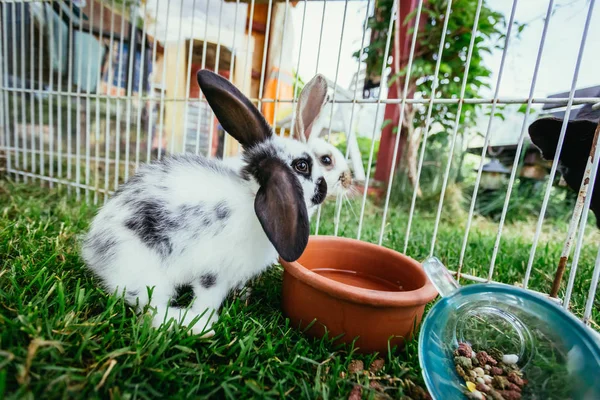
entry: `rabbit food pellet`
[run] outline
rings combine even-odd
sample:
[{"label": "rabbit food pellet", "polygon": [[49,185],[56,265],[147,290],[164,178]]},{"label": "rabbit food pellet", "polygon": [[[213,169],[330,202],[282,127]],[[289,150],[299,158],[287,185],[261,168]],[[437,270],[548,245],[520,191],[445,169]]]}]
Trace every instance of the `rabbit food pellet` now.
[{"label": "rabbit food pellet", "polygon": [[469,344],[460,342],[458,347],[454,352],[454,363],[457,372],[465,382],[464,392],[467,398],[482,400],[520,400],[522,396],[522,391],[527,382],[517,364],[519,360],[518,356],[513,354],[505,354],[494,348],[484,351],[474,352]]}]

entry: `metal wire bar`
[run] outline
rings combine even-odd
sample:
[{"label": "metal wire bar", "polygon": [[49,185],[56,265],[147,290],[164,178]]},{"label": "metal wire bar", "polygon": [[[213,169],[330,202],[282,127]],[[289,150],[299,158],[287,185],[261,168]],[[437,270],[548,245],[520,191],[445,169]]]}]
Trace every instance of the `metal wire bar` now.
[{"label": "metal wire bar", "polygon": [[[585,190],[585,199],[579,229],[579,233],[570,272],[563,304],[564,309],[568,309],[572,293],[578,267],[579,260],[587,224],[589,209],[593,195],[593,191],[597,176],[600,153],[600,146],[597,146],[598,140],[600,133],[600,121],[595,131],[594,141],[592,145],[593,156],[590,152],[591,173],[588,173],[590,167],[589,163],[583,178],[583,182],[589,181]],[[560,286],[560,280],[556,278],[556,286]],[[553,295],[552,291],[550,294]]]},{"label": "metal wire bar", "polygon": [[[235,60],[237,56],[236,52],[237,48],[236,45],[237,23],[238,13],[240,4],[240,0],[236,0],[236,5],[234,19],[234,25],[232,45],[231,59],[230,64],[229,77],[230,83],[233,79],[234,73],[234,68]],[[224,131],[223,140],[223,158],[225,158],[226,152],[228,147],[229,135],[228,133]]]},{"label": "metal wire bar", "polygon": [[157,37],[158,33],[158,20],[160,5],[160,1],[158,0],[156,2],[156,7],[154,19],[154,33],[153,37],[152,62],[153,70],[151,88],[151,98],[144,98],[144,100],[150,101],[149,110],[149,124],[147,140],[147,163],[150,163],[151,158],[152,142],[153,138],[154,122],[154,105],[155,107],[154,98],[154,90],[155,86],[154,77],[154,66],[156,66],[157,54],[157,47],[158,41]]},{"label": "metal wire bar", "polygon": [[84,184],[79,183],[72,181],[55,177],[51,178],[48,176],[24,171],[16,169],[11,169],[7,172],[9,172],[22,177],[26,177],[34,179],[38,179],[41,181],[50,182],[64,185],[68,187],[73,187],[79,189],[85,189],[86,187],[90,190],[97,190],[101,193],[107,195],[111,195],[115,192],[111,191],[106,192],[103,188],[88,187]]},{"label": "metal wire bar", "polygon": [[[497,102],[493,102],[487,127],[479,165],[471,202],[462,246],[459,260],[458,273],[458,280],[460,280],[467,245],[478,192],[487,150],[491,139],[492,131],[492,126],[496,108]],[[517,4],[517,0],[514,0],[512,6],[502,56],[498,75],[495,86],[494,98],[498,97],[502,81],[503,73],[506,60],[507,51],[509,47],[516,9]],[[487,274],[491,276],[492,272]]]},{"label": "metal wire bar", "polygon": [[[19,142],[18,131],[16,128],[16,123],[18,120],[18,107],[17,96],[13,96],[13,120],[11,121],[13,126],[13,142],[15,147],[19,149]],[[16,5],[11,3],[12,29],[12,48],[15,49],[17,48],[16,41],[16,11],[15,13]],[[15,158],[15,165],[17,169],[21,169],[21,165],[19,152],[17,150],[14,154]],[[14,75],[17,70],[17,58],[13,53],[12,61],[13,66],[12,70]],[[19,176],[15,176],[15,181],[19,182]],[[14,82],[14,78],[13,77],[13,86],[17,86]]]},{"label": "metal wire bar", "polygon": [[[38,155],[43,151],[45,156],[49,156],[52,155],[58,158],[57,152],[44,149],[45,150],[39,150],[34,150],[34,155]],[[104,162],[105,160],[104,156],[90,156],[90,160],[96,162]],[[3,149],[13,151],[17,151],[20,149],[12,146],[7,146]],[[113,165],[117,162],[115,158],[110,158],[108,162],[109,165]],[[119,160],[118,163],[122,166],[127,166],[126,162],[123,160]],[[71,156],[67,155],[63,156],[63,159],[70,157],[75,160],[76,155],[72,154]],[[135,166],[130,160],[129,165],[131,166]]]},{"label": "metal wire bar", "polygon": [[[536,98],[522,97],[500,97],[496,98],[464,98],[462,104],[492,104],[494,103],[506,105],[515,104],[519,105],[524,104],[530,101],[534,104],[565,105],[569,102],[569,98],[550,98],[540,97]],[[354,103],[359,104],[401,104],[402,99],[366,99],[346,99],[342,98],[336,100],[336,104],[350,104]],[[406,98],[406,104],[429,104],[431,101],[434,104],[457,104],[462,101],[457,98],[435,98],[432,100],[429,98]],[[574,97],[572,105],[596,104],[600,101],[600,97]],[[90,94],[89,97],[106,100],[108,98],[115,100],[129,100],[134,97],[109,95],[103,94]],[[68,97],[79,97],[84,98],[88,95],[84,93],[78,95],[75,93],[52,91],[45,89],[41,92],[48,95],[53,94]],[[16,93],[39,93],[39,90],[31,89],[22,89],[4,86],[0,86],[0,90]],[[273,98],[251,98],[248,99],[254,103],[274,103],[276,99]],[[169,97],[164,100],[171,102],[185,102],[187,97]],[[294,103],[298,99],[277,99],[278,103]],[[142,100],[160,100],[160,96],[142,96]],[[187,98],[187,100],[197,102],[206,100]]]},{"label": "metal wire bar", "polygon": [[[130,19],[134,21],[130,23],[131,27],[130,34],[130,39],[128,47],[128,62],[127,97],[132,97],[133,73],[133,67],[135,59],[136,37],[136,23],[135,21],[138,8],[134,3],[129,10]],[[126,136],[125,163],[127,166],[124,172],[124,182],[127,182],[129,177],[129,167],[131,131],[130,123],[131,117],[132,100],[126,100]],[[143,71],[140,69],[140,77],[143,77]],[[144,57],[142,51],[141,56],[141,61]],[[141,93],[141,84],[139,89]],[[132,10],[136,10],[135,14]]]},{"label": "metal wire bar", "polygon": [[[404,253],[406,253],[410,237],[410,233],[419,186],[428,135],[431,124],[431,116],[433,108],[433,101],[430,101],[428,107],[424,131],[420,157],[417,172],[416,183],[413,192],[405,239],[404,249]],[[453,2],[449,1],[446,10],[439,49],[438,50],[436,64],[434,72],[434,80],[432,84],[432,90],[431,99],[435,98],[436,88],[437,90],[439,72],[446,38],[448,23],[449,22],[452,3]]]},{"label": "metal wire bar", "polygon": [[[252,36],[253,26],[253,22],[255,6],[255,0],[251,0],[250,7],[250,13],[248,19],[248,26],[246,46],[246,55],[242,85],[242,88],[246,88],[247,79],[248,75],[252,75],[245,72],[248,71],[248,64],[251,58],[252,54],[250,50],[250,45]],[[306,0],[305,1],[305,9],[306,7]]]},{"label": "metal wire bar", "polygon": [[[54,177],[55,162],[53,157],[54,141],[54,121],[53,117],[54,113],[53,106],[53,102],[54,96],[50,95],[48,101],[49,105],[48,115],[49,119],[48,123],[49,127],[49,149],[51,150],[51,154],[49,160],[49,176]],[[49,50],[48,61],[50,61],[54,52],[54,47],[55,43],[54,37],[53,18],[49,17],[47,21],[49,28]],[[49,75],[49,89],[52,90],[54,83],[54,74],[51,68]],[[50,181],[50,188],[54,188],[54,183]],[[44,9],[44,15],[46,15],[46,9]],[[57,104],[59,99],[57,97]]]},{"label": "metal wire bar", "polygon": [[[159,107],[159,121],[158,142],[157,159],[161,160],[163,137],[164,121],[164,117],[166,105],[165,102],[166,88],[165,83],[166,79],[167,61],[167,55],[166,40],[163,49],[163,66],[161,82],[161,91]],[[165,17],[165,38],[168,32],[169,22],[169,17],[171,1],[167,2],[167,9]],[[159,40],[156,37],[155,40]],[[157,4],[159,3],[157,0]]]},{"label": "metal wire bar", "polygon": [[[115,156],[117,160],[114,176],[114,187],[116,191],[119,184],[120,171],[118,161],[120,157],[121,131],[121,125],[122,103],[121,101],[117,102],[115,108],[116,114],[115,131],[116,129],[115,148]],[[124,52],[123,52],[125,24],[126,15],[125,8],[126,2],[123,0],[121,10],[121,18],[119,47],[118,54],[119,54],[117,66],[118,70],[117,75],[117,91],[118,89],[120,92],[123,79],[122,72],[122,67]]]},{"label": "metal wire bar", "polygon": [[402,95],[402,101],[400,105],[400,113],[396,137],[390,170],[389,179],[386,194],[378,244],[382,245],[385,230],[387,215],[389,209],[389,205],[394,177],[394,172],[397,161],[401,136],[401,129],[404,121],[404,117],[406,106],[410,80],[412,73],[412,69],[416,45],[416,41],[419,29],[419,24],[421,17],[423,0],[420,0],[417,6],[417,10],[415,16],[411,46]]},{"label": "metal wire bar", "polygon": [[[350,142],[354,131],[353,126],[356,102],[355,100],[352,104],[349,123],[348,127],[349,131],[347,135],[346,142],[347,144],[345,154],[345,159],[348,160],[350,152]],[[368,29],[368,23],[371,10],[371,1],[368,0],[365,12],[365,17],[363,25],[363,30],[361,42],[360,52],[364,53],[366,33]],[[336,207],[334,221],[334,236],[338,236],[339,232],[339,224],[342,206],[342,194],[339,194],[336,198]],[[360,59],[357,63],[356,77],[357,81],[354,89],[353,100],[357,99],[358,91],[358,77],[360,73],[361,64]]]},{"label": "metal wire bar", "polygon": [[[91,140],[90,136],[91,134],[90,113],[91,101],[90,97],[86,97],[86,121],[85,144],[85,185],[89,187],[90,183],[90,168],[91,146]],[[86,89],[87,95],[91,93],[90,83],[91,77],[92,54],[91,49],[88,52],[88,64],[86,76]],[[90,19],[94,21],[94,1],[90,0]],[[90,194],[90,190],[86,188],[85,191],[85,196],[86,202],[89,202]],[[89,24],[88,35],[92,38],[92,24]]]},{"label": "metal wire bar", "polygon": [[[302,52],[305,23],[306,18],[307,0],[304,0],[304,4],[302,17],[300,39],[299,44],[298,59],[296,69],[296,75],[300,77],[300,63]],[[291,131],[291,135],[293,135],[296,118],[296,102],[299,95],[298,90],[298,86],[296,81],[294,81],[294,90],[292,104]]]},{"label": "metal wire bar", "polygon": [[[507,193],[498,229],[498,233],[492,254],[490,266],[488,273],[488,281],[491,281],[495,266],[495,262],[498,252],[502,229],[508,208],[510,197],[508,191]],[[514,22],[514,18],[517,0],[513,4],[514,9],[512,10],[508,26],[505,42],[505,47],[503,55],[505,55],[510,43],[512,29]],[[495,103],[492,107],[490,118],[490,125],[491,125],[495,111]],[[501,79],[502,73],[499,73],[499,78],[497,84],[497,89],[499,89],[501,85]],[[513,168],[512,172],[515,176],[511,175],[513,182],[516,175],[517,168]],[[501,68],[503,68],[505,64],[501,63]]]},{"label": "metal wire bar", "polygon": [[[437,235],[441,218],[443,203],[451,168],[461,115],[463,102],[458,104],[458,108],[456,112],[456,117],[454,124],[450,149],[448,153],[448,159],[442,185],[434,227],[434,231],[433,231],[429,255],[433,257]],[[471,39],[468,50],[467,58],[465,64],[465,68],[460,91],[459,100],[464,97],[466,90],[472,55],[476,37],[483,0],[479,0],[477,6],[471,33]],[[505,49],[508,47],[508,42],[509,34],[507,34]]]},{"label": "metal wire bar", "polygon": [[[23,169],[28,170],[28,155],[26,150],[27,148],[27,132],[26,109],[25,107],[26,103],[26,98],[25,94],[20,95],[21,103],[22,145],[21,148]],[[20,48],[21,70],[21,87],[25,89],[25,62],[26,64],[25,55],[25,24],[21,22],[20,27],[21,44]],[[25,21],[25,4],[21,3],[20,11],[21,15],[20,14],[21,21]],[[40,66],[42,62],[42,50],[40,50]],[[25,177],[23,181],[27,182],[27,177]],[[40,40],[42,38],[40,29]],[[43,49],[41,45],[39,49]],[[41,87],[41,80],[40,85]]]},{"label": "metal wire bar", "polygon": [[[193,51],[194,41],[194,37],[193,33],[195,32],[194,25],[195,20],[196,4],[196,0],[193,0],[192,7],[192,13],[191,34],[188,39],[189,43],[188,54],[187,66],[186,79],[186,89],[185,93],[186,97],[184,107],[183,134],[181,153],[186,152],[187,136],[188,110],[189,104],[189,96],[191,80],[191,71]],[[140,95],[141,97],[141,90]]]},{"label": "metal wire bar", "polygon": [[319,40],[317,49],[317,56],[315,70],[315,74],[318,73],[320,57],[321,49],[322,46],[323,30],[325,18],[326,13],[327,1],[323,2],[322,16],[320,25],[320,29]]},{"label": "metal wire bar", "polygon": [[[265,38],[263,50],[263,55],[262,59],[260,80],[258,98],[261,99],[263,95],[264,83],[265,79],[266,67],[267,54],[270,31],[272,7],[273,0],[269,0],[268,4],[266,25],[265,32]],[[261,100],[258,100],[257,107],[260,111],[261,107]]]},{"label": "metal wire bar", "polygon": [[[281,48],[279,56],[279,61],[277,75],[276,91],[274,107],[273,130],[276,131],[278,105],[278,100],[280,92],[281,71],[281,67],[283,59],[283,49],[285,42],[287,22],[288,16],[289,0],[286,0],[285,6],[283,27],[282,28],[281,42],[280,46]],[[293,131],[293,125],[292,127],[292,133]]]},{"label": "metal wire bar", "polygon": [[[36,148],[36,142],[35,105],[35,95],[33,94],[29,94],[30,118],[30,137],[31,159],[31,172],[36,172],[37,168],[37,160],[33,152]],[[35,28],[34,24],[30,24],[30,28],[29,32],[30,36],[30,49],[29,53],[30,59],[30,66],[29,70],[31,83],[35,81],[35,63],[32,61],[35,60],[35,48],[34,44],[35,32]],[[23,106],[23,113],[25,113],[25,109]],[[22,76],[25,76],[23,72]]]},{"label": "metal wire bar", "polygon": [[[7,25],[8,27],[7,8],[6,3],[2,3],[2,48],[3,68],[2,83],[4,87],[8,83],[8,52]],[[11,138],[10,134],[14,126],[11,128],[11,116],[9,112],[9,99],[7,91],[3,91],[4,125],[5,146],[10,147],[11,143]],[[12,152],[8,150],[6,152],[6,161],[7,171],[12,170]],[[16,176],[14,176],[15,182],[16,180]]]},{"label": "metal wire bar", "polygon": [[[357,239],[360,240],[361,235],[368,190],[372,163],[373,159],[375,142],[375,136],[377,129],[377,122],[383,94],[383,90],[380,90],[376,107],[375,118],[371,139],[371,144],[370,148],[366,179],[364,186],[358,227],[357,232]],[[398,4],[399,0],[394,1],[387,32],[386,44],[385,47],[383,60],[388,60],[393,29],[394,24],[396,21],[398,9]],[[383,88],[387,84],[385,70],[387,66],[387,62],[382,63],[381,79],[380,86]]]},{"label": "metal wire bar", "polygon": [[[138,82],[138,91],[136,129],[135,156],[135,171],[137,171],[139,167],[140,155],[141,129],[141,117],[144,106],[142,102],[143,92],[145,87],[144,84],[144,71],[146,56],[146,51],[145,47],[147,39],[147,30],[146,15],[148,7],[148,3],[144,2],[144,14],[142,31],[141,44],[139,77]],[[127,181],[127,174],[126,179]]]},{"label": "metal wire bar", "polygon": [[[9,140],[8,135],[9,131],[8,126],[7,97],[7,93],[0,93],[0,125],[2,128],[2,132],[0,135],[0,149],[4,150],[4,155],[7,160],[7,165],[10,152],[6,149],[9,145]],[[6,67],[5,63],[6,57],[6,46],[5,37],[6,39],[5,23],[3,19],[2,24],[3,27],[0,31],[0,83],[3,83],[6,78]],[[5,14],[4,4],[1,4],[3,18]]]},{"label": "metal wire bar", "polygon": [[[221,36],[221,29],[223,9],[223,1],[220,2],[218,28],[217,43],[215,59],[214,72],[218,75],[218,69],[220,58]],[[211,157],[212,151],[213,140],[214,128],[214,124],[212,120],[209,126],[209,133],[208,142],[207,157]]]},{"label": "metal wire bar", "polygon": [[[180,12],[179,21],[180,19],[179,27],[177,43],[176,62],[175,75],[175,88],[179,88],[180,67],[181,67],[180,63],[181,47],[182,34],[183,22],[182,24],[184,7],[183,4],[183,0],[180,0]],[[170,130],[169,141],[170,153],[173,154],[175,147],[175,121],[176,119],[174,115],[171,118],[171,125]],[[189,93],[185,93],[185,97],[187,97]]]},{"label": "metal wire bar", "polygon": [[[111,0],[110,27],[108,53],[108,72],[106,90],[109,95],[111,91],[113,78],[113,72],[111,56],[112,55],[114,40],[114,22],[115,12],[113,11],[115,7],[115,0]],[[106,124],[105,135],[105,156],[106,160],[105,165],[108,165],[108,161],[110,156],[110,123],[111,119],[110,112],[111,107],[110,96],[107,96],[106,103],[106,110],[105,115],[106,119],[105,126]],[[105,205],[108,199],[109,181],[109,168],[105,168],[104,187],[105,187],[104,196],[104,203]],[[78,179],[77,183],[81,183]]]},{"label": "metal wire bar", "polygon": [[[82,115],[81,106],[81,98],[80,96],[82,92],[81,88],[82,86],[82,57],[77,57],[77,87],[76,94],[77,92],[76,102],[77,100],[76,109],[77,114],[76,119],[76,179],[77,183],[81,183],[81,113]],[[83,38],[83,24],[82,17],[80,17],[79,24],[79,39],[76,39],[74,43],[79,54],[82,54]],[[78,202],[81,197],[81,188],[77,188],[76,193],[76,198]],[[40,69],[42,69],[42,65],[40,62]],[[114,7],[114,0],[113,1],[113,9]]]},{"label": "metal wire bar", "polygon": [[[348,1],[345,1],[344,6],[344,10],[342,18],[342,23],[340,39],[340,43],[338,48],[338,52],[334,82],[334,89],[331,101],[332,101],[330,115],[330,121],[327,136],[327,140],[330,144],[330,138],[332,129],[333,121],[333,115],[335,107],[335,99],[337,91],[339,72],[343,40],[345,31],[347,10],[348,6]],[[315,235],[318,235],[321,217],[321,205],[319,205],[317,209],[317,218],[315,230]],[[320,134],[320,132],[316,132],[313,134]]]},{"label": "metal wire bar", "polygon": [[[537,80],[547,34],[552,14],[554,4],[554,0],[550,0],[548,5],[538,51],[531,84],[529,94],[530,99],[533,96]],[[526,133],[528,124],[528,119],[532,104],[531,99],[527,103],[527,104],[517,148],[517,150],[513,164],[513,170],[516,170],[516,166],[518,165],[518,159],[522,148]],[[528,262],[523,282],[523,288],[527,289],[533,264],[533,253],[531,253]],[[509,183],[508,192],[512,191],[513,185]],[[511,176],[510,182],[514,181]]]},{"label": "metal wire bar", "polygon": [[[566,132],[567,124],[569,120],[573,103],[573,99],[575,92],[581,64],[584,52],[586,40],[595,0],[591,0],[588,11],[576,62],[569,94],[569,100],[566,108],[557,146],[556,154],[560,154],[563,145]],[[530,253],[530,261],[531,263],[535,254],[549,199],[555,176],[559,162],[556,156],[552,163],[551,171],[547,181],[546,190],[542,204]],[[556,297],[558,293],[551,293],[552,297]],[[560,268],[556,273],[560,273]]]},{"label": "metal wire bar", "polygon": [[584,312],[583,318],[583,322],[589,325],[591,319],[593,306],[595,299],[595,295],[597,292],[598,284],[600,276],[600,247],[596,256],[595,265],[593,272]]},{"label": "metal wire bar", "polygon": [[[581,223],[584,229],[587,224],[587,215],[582,220],[582,214],[584,210],[586,197],[592,195],[588,193],[589,186],[593,187],[593,182],[590,182],[594,162],[597,162],[597,157],[595,156],[598,140],[598,129],[594,135],[588,160],[584,172],[578,193],[572,216],[569,225],[566,239],[565,240],[553,282],[550,292],[551,296],[556,296],[559,290],[564,272],[570,252],[571,247],[575,238],[575,234],[578,226]],[[576,260],[574,259],[572,264],[577,265]]]},{"label": "metal wire bar", "polygon": [[[202,109],[200,106],[200,101],[202,97],[202,92],[200,89],[198,96],[198,100],[199,102],[198,107],[197,124],[196,129],[196,133],[195,154],[197,155],[199,154],[200,138],[200,131],[202,116]],[[203,48],[201,64],[201,69],[205,69],[206,64],[207,46],[207,40],[203,40]],[[208,14],[209,10],[210,0],[208,0],[207,3],[205,13],[206,14],[205,25],[204,38],[208,38]],[[212,113],[211,116],[212,119]]]},{"label": "metal wire bar", "polygon": [[[62,107],[63,109],[62,101],[57,100],[57,133],[58,151],[57,156],[59,161],[57,165],[57,175],[60,179],[64,177],[62,169],[63,165],[62,159],[63,141],[62,116]],[[57,41],[58,43],[57,47],[58,51],[58,54],[63,54],[63,36],[64,35],[60,34]],[[63,81],[63,77],[62,71],[58,74],[57,85],[58,90],[62,90]],[[63,7],[59,7],[59,20],[62,21],[63,19]],[[59,182],[59,187],[63,186]],[[95,194],[96,197],[96,191]]]},{"label": "metal wire bar", "polygon": [[[98,204],[99,195],[100,175],[99,165],[100,153],[100,98],[96,98],[95,107],[95,151],[94,182],[94,194],[93,201],[95,205]],[[99,66],[97,73],[96,92],[99,93],[101,84],[101,69]],[[100,9],[100,20],[104,22],[104,5]],[[100,26],[100,41],[103,41],[103,23]],[[98,59],[101,59],[102,51],[102,46],[98,46]]]}]

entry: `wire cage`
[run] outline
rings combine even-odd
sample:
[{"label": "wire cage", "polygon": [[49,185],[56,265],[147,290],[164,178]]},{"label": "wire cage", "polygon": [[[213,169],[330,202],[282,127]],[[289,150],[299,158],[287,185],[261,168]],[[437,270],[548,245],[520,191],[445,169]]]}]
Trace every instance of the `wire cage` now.
[{"label": "wire cage", "polygon": [[[480,59],[473,65],[474,48],[485,45],[481,31],[484,0],[477,0],[468,25],[460,27],[466,41],[460,55],[461,71],[448,71],[444,56],[450,42],[459,39],[451,23],[455,1],[434,1],[442,12],[434,19],[440,32],[440,43],[430,43],[431,68],[427,94],[415,93],[410,77],[421,68],[423,25],[432,24],[430,2],[423,0],[328,0],[324,1],[256,0],[87,0],[83,1],[1,0],[0,38],[0,152],[4,174],[15,181],[56,187],[80,201],[102,204],[120,184],[128,180],[141,164],[177,152],[192,152],[218,158],[235,155],[240,147],[219,125],[195,83],[196,71],[208,68],[230,79],[264,112],[278,134],[289,134],[301,83],[300,75],[310,80],[323,64],[322,48],[333,49],[338,55],[329,80],[333,90],[320,129],[331,141],[341,131],[346,144],[345,154],[352,162],[360,193],[354,201],[361,211],[341,222],[344,202],[338,197],[333,214],[317,213],[315,233],[323,232],[325,223],[334,227],[331,232],[387,245],[391,239],[402,242],[398,249],[410,255],[415,242],[425,243],[429,254],[437,254],[457,158],[463,145],[464,115],[476,105],[485,110],[479,146],[465,152],[478,154],[462,236],[453,252],[444,255],[458,278],[476,282],[495,282],[503,265],[503,239],[507,234],[507,219],[520,179],[537,175],[536,168],[547,169],[534,190],[544,198],[534,214],[538,218],[527,243],[530,258],[522,261],[522,274],[504,282],[530,288],[536,274],[555,284],[544,290],[569,310],[574,289],[586,292],[576,314],[591,325],[598,310],[598,281],[600,274],[600,250],[595,258],[584,255],[584,246],[598,246],[597,234],[587,223],[600,152],[595,146],[590,154],[583,182],[564,231],[549,233],[565,239],[561,260],[540,260],[541,246],[549,234],[543,226],[560,171],[557,159],[542,164],[532,161],[538,153],[529,140],[527,128],[535,119],[532,112],[554,112],[564,119],[558,142],[561,149],[567,132],[567,123],[585,106],[600,114],[600,90],[580,88],[579,73],[586,63],[598,66],[598,57],[586,56],[598,42],[592,35],[600,17],[594,0],[582,1],[577,10],[584,22],[577,29],[578,41],[570,44],[576,50],[568,92],[541,97],[536,85],[541,72],[553,66],[544,64],[544,56],[554,44],[546,39],[562,26],[552,23],[556,10],[566,5],[554,0],[544,1],[541,29],[535,40],[535,65],[526,67],[522,96],[504,96],[502,90],[511,49],[521,32],[515,16],[525,1],[509,0],[496,58],[491,58],[493,71],[488,90],[472,90],[468,77],[479,70]],[[486,273],[472,273],[469,263],[475,250],[471,245],[478,219],[478,198],[486,195],[486,158],[503,163],[505,181],[494,189],[501,204],[496,215],[495,239],[484,250],[490,255]],[[437,197],[427,205],[436,217],[426,235],[414,233],[423,199],[419,185],[430,170],[436,170]],[[412,150],[418,163],[408,180],[395,173],[397,164],[411,151],[404,128],[416,115],[409,110],[418,110],[420,139]],[[513,143],[498,144],[493,135],[504,122],[496,117],[507,106],[522,109],[516,120]],[[448,136],[433,164],[426,154],[439,129],[438,112],[446,106],[455,122],[444,128]],[[397,186],[406,188],[404,219],[398,223],[390,201]],[[456,81],[458,90],[450,96],[439,89],[448,78]],[[351,36],[359,58],[341,59]],[[560,280],[568,266],[567,286],[558,299]],[[365,219],[374,216],[379,228],[366,231]],[[372,143],[359,151],[355,141],[365,138]],[[581,263],[589,263],[585,277],[577,272]],[[341,87],[341,75],[349,76],[349,87]],[[368,59],[375,56],[384,61],[370,65]],[[381,45],[366,52],[368,44],[376,42]],[[314,70],[305,66],[306,59],[311,59]],[[370,199],[373,192],[379,195],[377,203]],[[403,238],[389,238],[399,232]]]}]

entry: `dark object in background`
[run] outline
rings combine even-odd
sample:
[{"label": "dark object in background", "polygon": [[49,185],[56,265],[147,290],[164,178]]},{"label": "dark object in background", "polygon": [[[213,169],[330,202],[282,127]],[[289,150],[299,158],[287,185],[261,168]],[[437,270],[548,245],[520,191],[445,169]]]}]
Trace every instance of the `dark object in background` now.
[{"label": "dark object in background", "polygon": [[[599,120],[596,112],[592,109],[592,105],[588,104],[581,109],[577,115],[577,120],[568,121],[564,142],[559,157],[559,169],[569,187],[575,191],[579,191],[591,149],[594,136]],[[537,120],[529,126],[529,134],[533,143],[540,149],[544,158],[548,160],[555,160],[557,144],[559,140],[563,119],[551,117]],[[597,227],[600,228],[600,181],[599,177],[595,180],[590,208],[595,214]]]}]

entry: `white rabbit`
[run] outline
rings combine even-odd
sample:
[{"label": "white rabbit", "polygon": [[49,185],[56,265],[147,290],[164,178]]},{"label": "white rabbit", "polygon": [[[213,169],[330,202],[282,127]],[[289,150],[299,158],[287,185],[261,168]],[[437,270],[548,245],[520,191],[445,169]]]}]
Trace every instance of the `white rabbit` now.
[{"label": "white rabbit", "polygon": [[[293,131],[293,137],[297,140],[308,145],[323,169],[328,188],[328,197],[334,197],[350,189],[352,182],[352,175],[344,155],[334,146],[325,140],[318,137],[319,131],[311,135],[313,125],[318,118],[328,99],[327,93],[328,89],[327,82],[323,75],[317,73],[304,87],[299,97],[296,109],[296,119]],[[243,167],[242,155],[223,159],[227,165],[234,169],[239,170]]]},{"label": "white rabbit", "polygon": [[[107,291],[125,291],[125,301],[143,307],[148,304],[156,308],[153,325],[158,326],[172,318],[188,327],[200,315],[191,331],[209,336],[215,334],[210,328],[217,318],[216,312],[229,291],[263,271],[279,256],[290,261],[298,259],[307,245],[309,233],[309,212],[324,200],[328,191],[322,171],[307,145],[294,140],[274,136],[270,126],[252,103],[226,79],[203,69],[197,76],[200,88],[221,124],[245,148],[240,170],[233,170],[220,161],[193,155],[172,156],[142,167],[127,183],[123,184],[95,218],[83,244],[82,254],[87,266],[100,278]],[[195,297],[189,310],[177,307],[172,301],[182,292],[192,289]],[[151,298],[147,289],[153,287]]]},{"label": "white rabbit", "polygon": [[325,140],[319,137],[320,132],[312,132],[313,125],[318,118],[328,99],[327,93],[328,89],[327,81],[323,75],[317,73],[304,87],[299,97],[296,110],[296,120],[294,126],[294,138],[308,145],[324,170],[324,176],[328,185],[328,195],[334,197],[349,189],[352,183],[352,175],[345,157],[336,147]]}]

